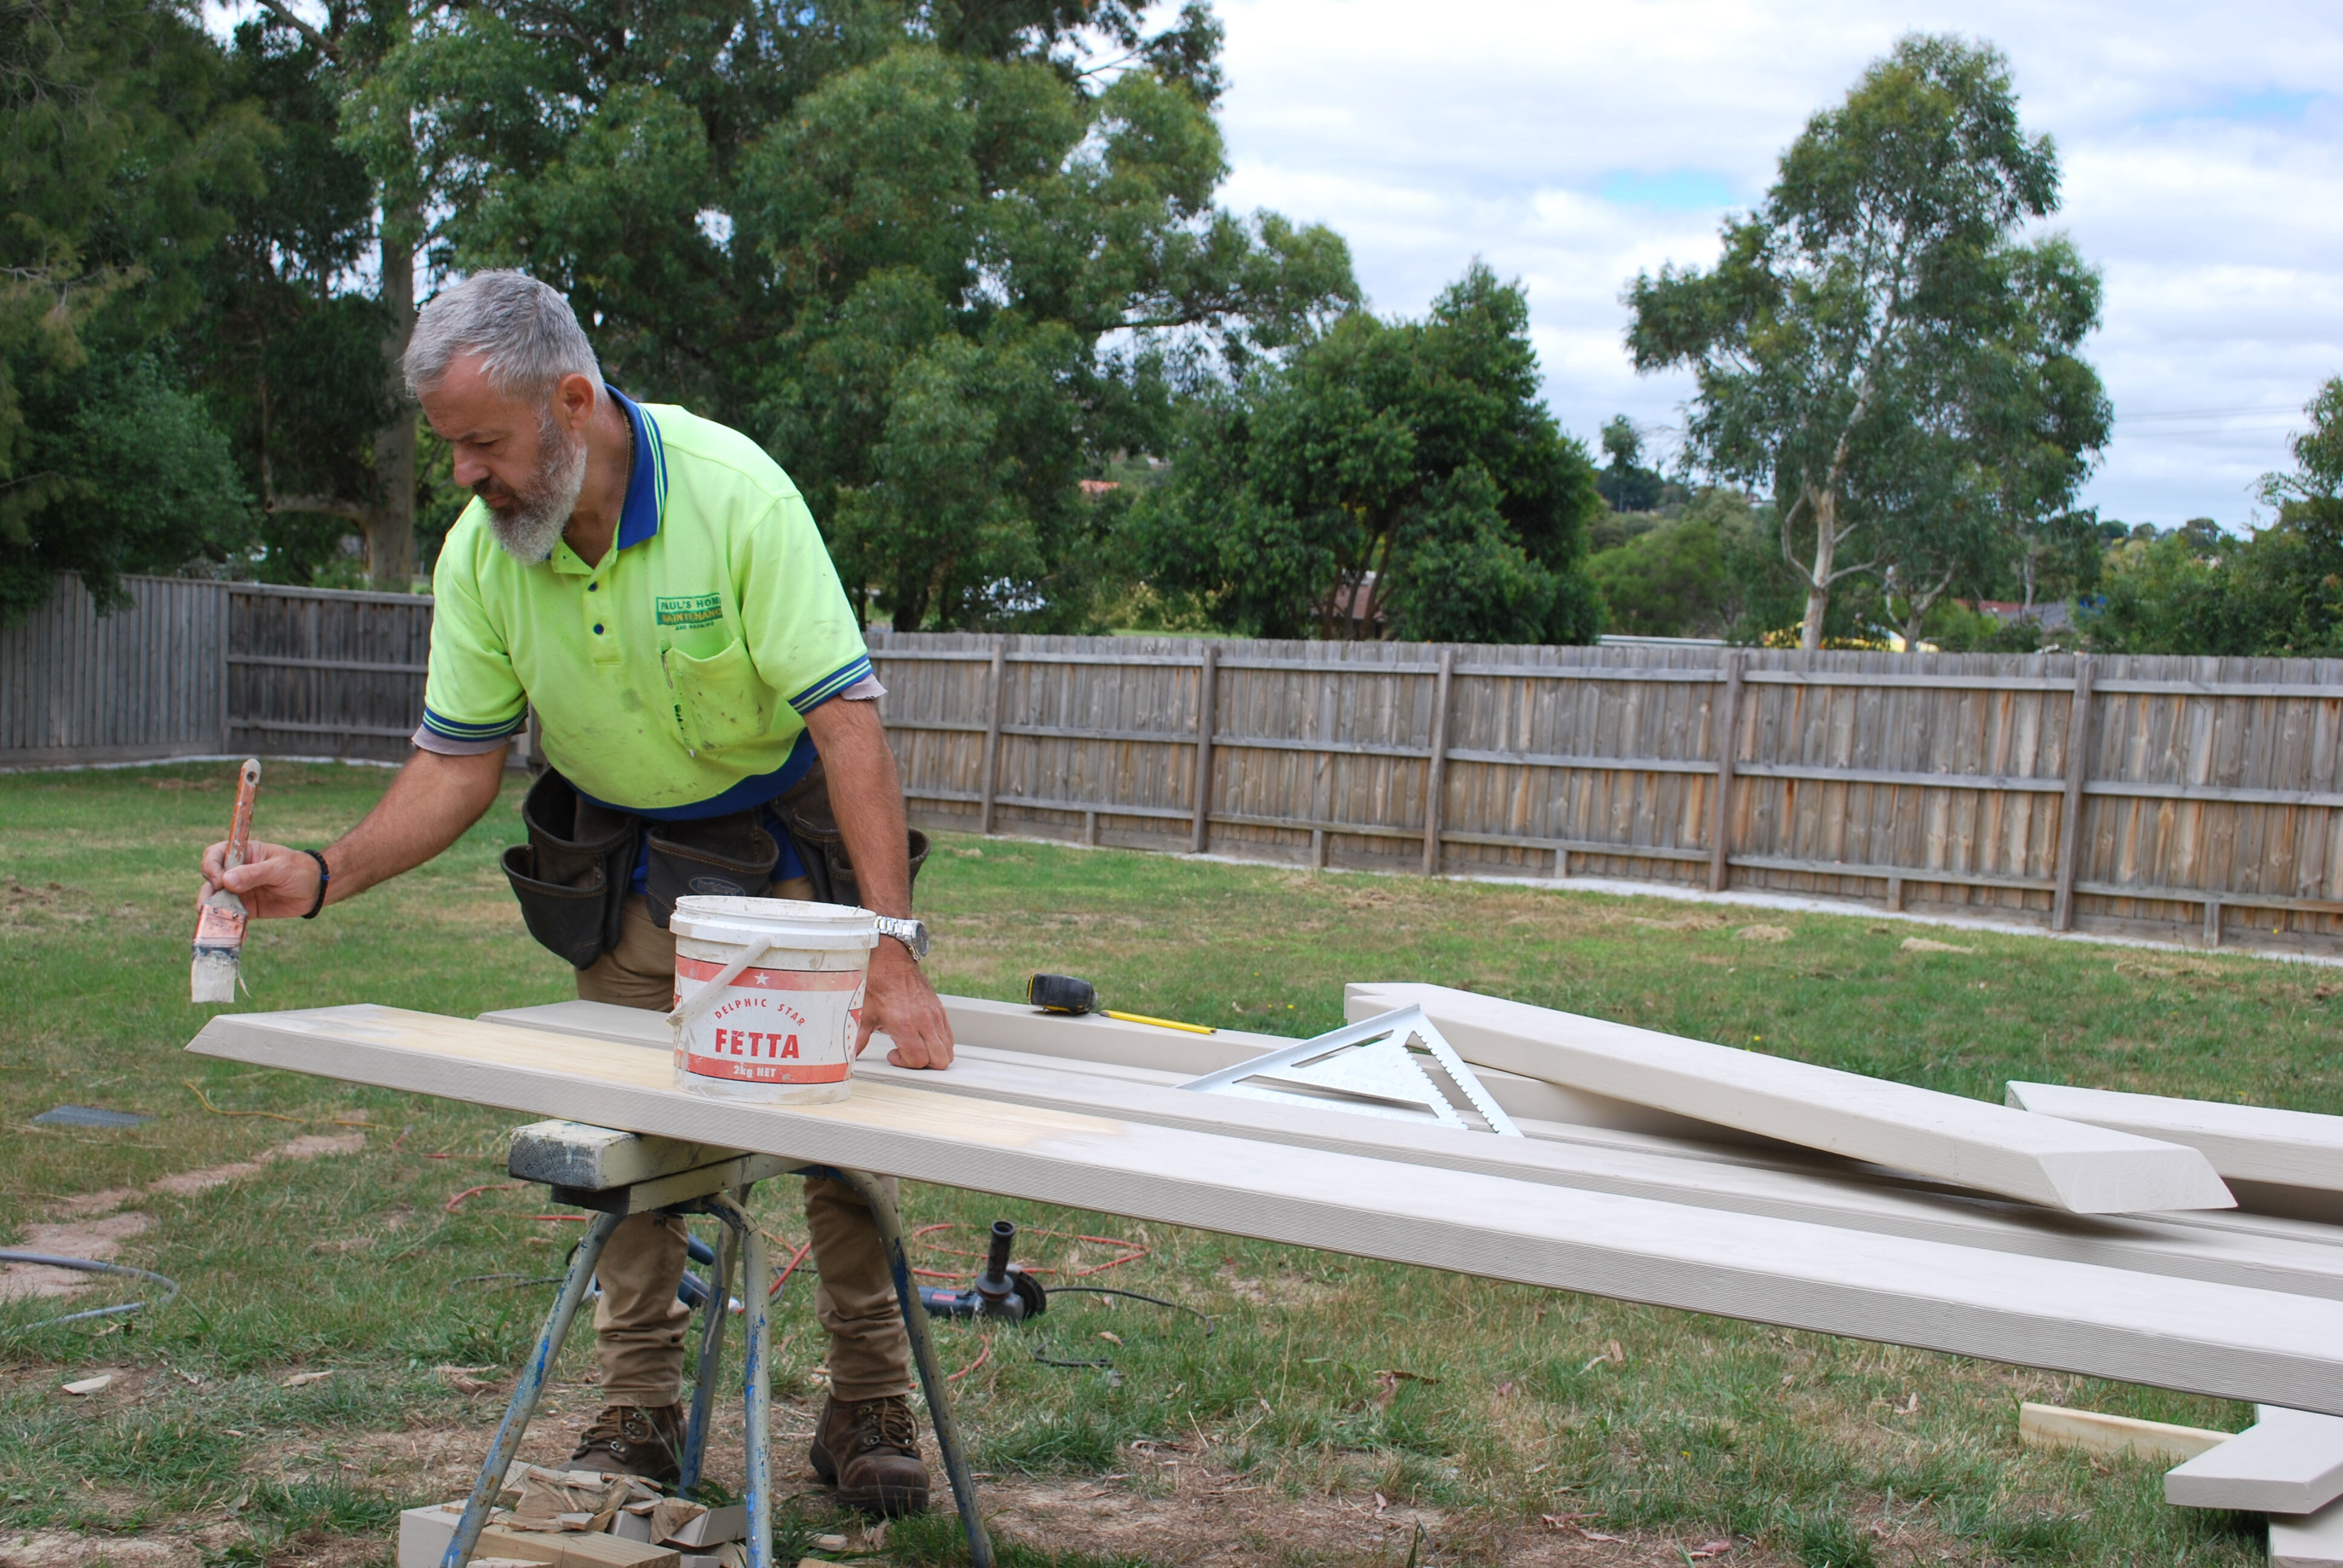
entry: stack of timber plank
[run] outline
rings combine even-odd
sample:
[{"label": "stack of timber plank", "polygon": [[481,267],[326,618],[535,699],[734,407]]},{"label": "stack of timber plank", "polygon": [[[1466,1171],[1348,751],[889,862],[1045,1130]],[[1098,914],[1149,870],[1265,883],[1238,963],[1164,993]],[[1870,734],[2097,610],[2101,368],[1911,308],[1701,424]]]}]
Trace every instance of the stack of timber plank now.
[{"label": "stack of timber plank", "polygon": [[1525,1137],[1189,1091],[1182,1084],[1293,1042],[1230,1030],[1204,1036],[946,997],[960,1056],[940,1074],[887,1067],[883,1042],[858,1062],[853,1097],[832,1106],[781,1108],[709,1101],[672,1088],[670,1040],[660,1015],[578,1001],[460,1020],[369,1006],[216,1018],[192,1050],[658,1135],[1470,1273],[2248,1401],[2265,1407],[2262,1424],[2173,1472],[2174,1503],[2268,1510],[2292,1562],[2322,1563],[2321,1531],[2342,1540],[2343,1412],[2343,1227],[2321,1216],[2330,1197],[2343,1219],[2343,1121],[2022,1084],[2002,1106],[1444,988],[1370,982],[1348,989],[1352,1020],[1420,1006]]}]

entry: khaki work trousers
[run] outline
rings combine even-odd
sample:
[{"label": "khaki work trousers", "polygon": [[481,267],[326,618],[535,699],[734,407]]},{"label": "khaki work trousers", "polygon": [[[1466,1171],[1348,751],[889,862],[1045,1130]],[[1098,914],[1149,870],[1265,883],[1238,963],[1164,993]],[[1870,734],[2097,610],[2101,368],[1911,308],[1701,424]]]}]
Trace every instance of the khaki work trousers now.
[{"label": "khaki work trousers", "polygon": [[[805,1180],[806,1212],[817,1282],[817,1317],[828,1333],[831,1394],[843,1402],[910,1393],[910,1349],[880,1231],[868,1207],[847,1183],[824,1177]],[[594,1315],[604,1400],[613,1405],[661,1406],[679,1401],[685,1330],[692,1313],[676,1297],[687,1261],[682,1220],[645,1213],[626,1219],[612,1233],[598,1268],[602,1292]],[[667,1011],[674,1003],[675,938],[653,924],[645,898],[635,894],[627,900],[620,941],[589,968],[576,972],[580,1000]],[[792,881],[774,885],[774,897],[810,898],[811,886]],[[891,1198],[897,1186],[890,1177],[884,1182]]]}]

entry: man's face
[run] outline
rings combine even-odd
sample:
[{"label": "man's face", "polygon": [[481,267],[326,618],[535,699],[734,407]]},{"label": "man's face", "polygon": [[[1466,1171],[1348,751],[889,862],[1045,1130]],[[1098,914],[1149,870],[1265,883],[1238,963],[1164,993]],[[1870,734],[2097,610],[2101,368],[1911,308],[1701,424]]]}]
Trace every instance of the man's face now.
[{"label": "man's face", "polygon": [[516,558],[530,564],[546,559],[558,540],[583,487],[587,451],[582,427],[592,400],[592,386],[581,377],[567,377],[541,405],[498,391],[483,372],[477,354],[457,357],[437,386],[419,399],[431,428],[450,445],[455,481],[473,490],[489,509],[498,543]]}]

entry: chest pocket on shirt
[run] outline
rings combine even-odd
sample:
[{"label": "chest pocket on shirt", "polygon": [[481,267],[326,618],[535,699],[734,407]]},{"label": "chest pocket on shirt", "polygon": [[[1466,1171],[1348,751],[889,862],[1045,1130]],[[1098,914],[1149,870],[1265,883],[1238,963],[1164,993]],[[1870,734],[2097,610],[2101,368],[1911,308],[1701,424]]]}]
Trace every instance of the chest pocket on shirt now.
[{"label": "chest pocket on shirt", "polygon": [[735,641],[709,658],[696,658],[670,647],[661,658],[674,696],[686,743],[693,750],[712,750],[764,737],[769,731],[772,716],[771,697],[757,675],[743,641]]}]

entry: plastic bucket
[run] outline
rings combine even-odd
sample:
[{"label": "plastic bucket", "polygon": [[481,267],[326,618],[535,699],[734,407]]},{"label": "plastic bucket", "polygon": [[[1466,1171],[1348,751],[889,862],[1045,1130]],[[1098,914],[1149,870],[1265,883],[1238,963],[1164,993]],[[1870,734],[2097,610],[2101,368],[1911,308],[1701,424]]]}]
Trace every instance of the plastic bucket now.
[{"label": "plastic bucket", "polygon": [[813,902],[735,897],[690,896],[678,900],[669,926],[676,938],[675,1082],[683,1091],[738,1101],[789,1104],[823,1103],[847,1099],[870,953],[878,940],[874,914],[864,909]]}]

